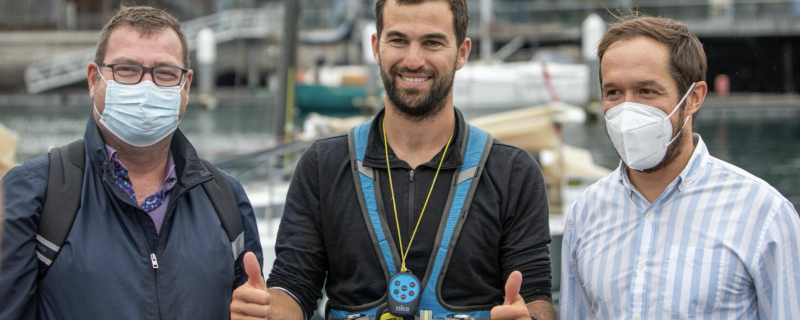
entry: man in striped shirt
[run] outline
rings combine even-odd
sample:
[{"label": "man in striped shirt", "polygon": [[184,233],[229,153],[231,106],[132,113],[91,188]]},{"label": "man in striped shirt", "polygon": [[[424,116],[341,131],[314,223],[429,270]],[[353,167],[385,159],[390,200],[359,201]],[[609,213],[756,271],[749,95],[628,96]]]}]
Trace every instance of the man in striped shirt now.
[{"label": "man in striped shirt", "polygon": [[634,15],[624,18],[607,32],[599,43],[600,77],[607,131],[622,160],[619,168],[586,190],[569,210],[563,242],[560,317],[566,319],[800,319],[800,220],[794,206],[769,184],[739,168],[711,156],[701,137],[692,131],[692,121],[701,106],[707,91],[705,80],[706,56],[698,39],[684,24],[670,19]]}]

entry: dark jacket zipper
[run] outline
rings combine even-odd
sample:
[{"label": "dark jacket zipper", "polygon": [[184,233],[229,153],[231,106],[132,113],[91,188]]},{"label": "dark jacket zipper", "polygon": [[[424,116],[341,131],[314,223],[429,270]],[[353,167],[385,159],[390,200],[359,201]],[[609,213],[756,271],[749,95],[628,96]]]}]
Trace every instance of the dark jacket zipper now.
[{"label": "dark jacket zipper", "polygon": [[[162,223],[161,228],[156,234],[157,234],[154,250],[150,254],[151,265],[153,269],[153,276],[155,287],[156,303],[158,315],[158,319],[161,319],[160,306],[160,300],[158,288],[158,284],[157,271],[159,267],[157,256],[158,248],[162,246],[161,239],[161,233],[163,232],[167,222],[166,217],[170,212],[174,211],[178,203],[178,199],[188,192],[189,188],[185,188],[173,199],[169,202],[165,216],[165,221]],[[146,237],[145,239],[145,245],[147,242]],[[144,235],[144,229],[142,233]]]},{"label": "dark jacket zipper", "polygon": [[[415,202],[414,204],[415,187],[414,178],[415,170],[411,168],[410,172],[409,183],[409,188],[408,192],[409,196],[408,211],[408,223],[406,228],[407,232],[407,239],[405,243],[406,247],[409,244],[410,238],[412,234],[415,227],[414,210]],[[410,246],[402,249],[406,250],[410,250]]]},{"label": "dark jacket zipper", "polygon": [[[157,319],[161,319],[159,294],[158,287],[157,270],[159,266],[156,253],[158,248],[154,248],[154,250],[150,250],[146,236],[145,237],[144,222],[141,220],[144,219],[138,212],[136,212],[139,217],[139,225],[142,227],[141,234],[145,247],[147,247],[150,253],[149,257],[151,264],[152,269],[153,281],[154,286],[153,289],[155,296],[156,305]],[[157,240],[156,245],[157,247]]]},{"label": "dark jacket zipper", "polygon": [[154,251],[150,255],[151,263],[153,270],[153,275],[155,287],[156,300],[157,312],[157,318],[161,320],[160,305],[160,299],[159,295],[157,273],[159,266],[157,259],[156,251],[158,253],[158,248],[162,246],[161,241],[161,234],[164,230],[166,223],[166,217],[169,213],[174,211],[179,199],[183,195],[188,192],[189,188],[184,188],[180,193],[176,195],[175,199],[170,201],[167,208],[167,212],[165,214],[165,220],[161,226],[161,230],[157,232],[157,236],[155,245],[156,247]]}]

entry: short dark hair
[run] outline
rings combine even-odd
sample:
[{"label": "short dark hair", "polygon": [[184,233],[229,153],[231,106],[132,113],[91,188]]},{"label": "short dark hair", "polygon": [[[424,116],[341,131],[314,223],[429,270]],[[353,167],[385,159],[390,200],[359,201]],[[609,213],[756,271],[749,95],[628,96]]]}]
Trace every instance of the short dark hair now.
[{"label": "short dark hair", "polygon": [[[457,45],[461,45],[466,37],[467,28],[469,21],[468,7],[467,6],[466,0],[395,0],[398,5],[413,5],[431,1],[445,1],[449,2],[451,10],[453,14],[453,24],[457,42]],[[375,10],[377,33],[378,38],[380,38],[383,27],[382,25],[383,19],[382,15],[386,0],[377,0]]]},{"label": "short dark hair", "polygon": [[[608,48],[617,41],[628,40],[642,36],[648,37],[666,45],[670,52],[668,66],[670,73],[676,84],[679,92],[685,93],[694,82],[706,81],[707,59],[702,44],[694,33],[684,24],[673,19],[647,16],[637,12],[632,12],[627,16],[616,16],[619,21],[608,30],[599,42],[597,54],[600,61]],[[600,70],[600,82],[602,87],[602,70]]]},{"label": "short dark hair", "polygon": [[129,26],[134,28],[143,36],[147,36],[161,31],[165,29],[170,28],[175,31],[180,40],[182,48],[182,56],[184,68],[190,68],[188,42],[185,35],[181,29],[179,21],[164,10],[145,6],[130,6],[132,7],[121,6],[119,10],[116,14],[102,29],[95,56],[95,63],[102,63],[105,57],[106,52],[110,35],[116,28],[123,26]]}]

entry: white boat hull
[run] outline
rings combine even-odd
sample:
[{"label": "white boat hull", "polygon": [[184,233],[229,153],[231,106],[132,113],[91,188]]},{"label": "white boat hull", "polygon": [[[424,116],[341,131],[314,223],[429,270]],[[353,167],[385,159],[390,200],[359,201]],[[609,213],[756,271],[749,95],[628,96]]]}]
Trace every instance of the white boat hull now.
[{"label": "white boat hull", "polygon": [[[541,62],[511,62],[507,63],[490,64],[469,63],[455,73],[454,86],[454,105],[462,110],[477,109],[508,109],[528,107],[545,103],[554,100],[547,88]],[[549,62],[546,67],[556,94],[561,101],[578,106],[585,106],[589,99],[589,66],[582,64],[565,64]]]}]

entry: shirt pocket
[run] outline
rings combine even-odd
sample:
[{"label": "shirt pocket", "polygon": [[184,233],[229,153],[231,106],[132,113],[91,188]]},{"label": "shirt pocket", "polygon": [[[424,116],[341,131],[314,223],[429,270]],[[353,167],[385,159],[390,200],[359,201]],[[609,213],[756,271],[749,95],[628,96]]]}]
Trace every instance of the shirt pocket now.
[{"label": "shirt pocket", "polygon": [[695,314],[711,312],[719,307],[723,290],[722,281],[724,277],[725,262],[727,258],[727,252],[723,250],[691,247],[671,246],[665,253],[660,281],[659,302],[663,309],[671,312],[685,314]]}]

